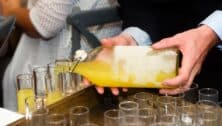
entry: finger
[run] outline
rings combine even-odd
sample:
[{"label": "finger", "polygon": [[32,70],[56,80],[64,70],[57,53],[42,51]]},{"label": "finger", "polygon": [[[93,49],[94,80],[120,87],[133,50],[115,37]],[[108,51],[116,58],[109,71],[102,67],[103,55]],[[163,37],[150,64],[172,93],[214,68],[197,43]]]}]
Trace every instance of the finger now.
[{"label": "finger", "polygon": [[160,89],[159,92],[160,94],[164,94],[165,95],[166,94],[171,95],[175,95],[181,93],[182,93],[186,90],[183,88],[176,88],[174,89]]},{"label": "finger", "polygon": [[188,88],[189,88],[193,81],[196,75],[200,72],[202,65],[202,64],[204,60],[206,55],[202,55],[200,59],[193,68],[189,79],[188,84],[187,82]]},{"label": "finger", "polygon": [[117,95],[115,96],[119,95],[119,91],[118,88],[111,88],[111,93],[112,91],[113,95]]},{"label": "finger", "polygon": [[166,85],[171,86],[175,86],[181,84],[186,84],[189,80],[192,70],[196,63],[197,59],[195,56],[195,51],[191,50],[187,50],[190,48],[185,47],[187,48],[181,49],[182,51],[183,56],[181,66],[179,73],[175,78],[168,80],[164,81],[163,83]]},{"label": "finger", "polygon": [[103,46],[109,48],[116,45],[129,45],[133,42],[130,42],[134,40],[130,38],[130,36],[123,35],[119,35],[111,38],[102,39],[101,42]]},{"label": "finger", "polygon": [[122,89],[123,92],[127,92],[129,90],[126,88],[122,88]]},{"label": "finger", "polygon": [[171,79],[168,79],[163,81],[163,85],[175,87],[178,87],[182,85],[186,82],[187,82],[188,78],[187,76],[189,75],[185,75],[182,73],[181,72],[180,68],[178,74],[176,77],[175,77]]},{"label": "finger", "polygon": [[157,49],[162,49],[176,47],[178,46],[178,42],[176,41],[172,38],[167,38],[160,40],[160,41],[155,43],[155,44],[152,45],[152,48]]},{"label": "finger", "polygon": [[104,94],[104,88],[102,87],[98,87],[97,85],[96,89],[99,94]]},{"label": "finger", "polygon": [[85,78],[83,80],[83,84],[86,86],[90,86],[90,82]]}]

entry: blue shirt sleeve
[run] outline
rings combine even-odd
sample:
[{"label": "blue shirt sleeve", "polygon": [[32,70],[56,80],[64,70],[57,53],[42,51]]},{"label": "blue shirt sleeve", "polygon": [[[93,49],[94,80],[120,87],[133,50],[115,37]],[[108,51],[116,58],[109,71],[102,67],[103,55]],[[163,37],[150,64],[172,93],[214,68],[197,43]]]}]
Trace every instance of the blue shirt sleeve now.
[{"label": "blue shirt sleeve", "polygon": [[141,29],[137,27],[129,27],[125,29],[122,33],[124,33],[128,34],[133,37],[135,41],[136,41],[138,45],[142,46],[151,45],[152,43],[150,36],[146,32]]},{"label": "blue shirt sleeve", "polygon": [[199,24],[204,24],[208,26],[213,29],[215,33],[216,33],[220,40],[222,40],[222,10],[217,10],[215,11],[204,20]]}]

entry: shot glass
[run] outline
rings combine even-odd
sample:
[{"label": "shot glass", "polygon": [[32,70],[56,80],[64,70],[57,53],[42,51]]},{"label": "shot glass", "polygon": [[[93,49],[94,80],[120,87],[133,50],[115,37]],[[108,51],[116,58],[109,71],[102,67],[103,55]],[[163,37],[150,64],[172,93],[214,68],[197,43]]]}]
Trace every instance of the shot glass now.
[{"label": "shot glass", "polygon": [[59,75],[59,81],[62,85],[62,89],[63,95],[69,95],[75,92],[76,91],[80,90],[84,88],[81,82],[82,81],[82,77],[78,74],[74,73],[73,70],[74,61],[70,59],[57,59],[56,62],[56,67],[57,75]]},{"label": "shot glass", "polygon": [[55,71],[55,68],[56,66],[54,62],[53,62],[49,64],[48,65],[48,76],[47,81],[48,79],[47,86],[48,95],[47,98],[47,104],[52,104],[58,101],[63,98],[62,91],[62,84],[60,83],[59,82],[58,76]]},{"label": "shot glass", "polygon": [[27,97],[25,100],[26,109],[25,107],[26,113],[25,112],[26,121],[26,126],[45,126],[46,117],[48,114],[48,110],[45,105],[45,99],[41,97],[40,97],[30,96],[32,97]]},{"label": "shot glass", "polygon": [[219,99],[219,91],[217,89],[211,88],[202,88],[201,90],[200,88],[198,92],[199,100],[209,100],[217,103]]},{"label": "shot glass", "polygon": [[193,83],[190,87],[190,88],[187,89],[184,93],[185,96],[184,97],[185,100],[187,101],[195,104],[198,100],[198,91],[199,85],[197,83]]},{"label": "shot glass", "polygon": [[197,122],[196,123],[197,119],[197,112],[196,105],[191,103],[187,102],[187,104],[185,104],[185,105],[181,107],[180,116],[180,125],[183,126],[195,126]]},{"label": "shot glass", "polygon": [[32,74],[19,74],[19,76],[18,74],[16,78],[17,82],[16,84],[17,90],[17,98],[18,108],[18,112],[23,113],[25,113],[25,100],[27,97],[34,96],[34,92],[33,87],[34,87],[33,82],[33,78]]},{"label": "shot glass", "polygon": [[119,106],[120,111],[120,115],[123,116],[123,120],[125,121],[123,121],[125,125],[137,126],[138,124],[138,111],[139,107],[138,103],[137,103],[133,101],[124,101],[120,103]]},{"label": "shot glass", "polygon": [[157,98],[157,105],[156,103],[157,107],[158,117],[166,114],[176,114],[177,112],[176,106],[176,102],[175,98],[174,98],[171,96],[161,96]]},{"label": "shot glass", "polygon": [[207,100],[200,100],[202,101],[198,101],[196,105],[197,107],[197,125],[200,126],[218,126],[219,118],[218,108],[218,104],[214,102]]},{"label": "shot glass", "polygon": [[36,67],[33,69],[34,83],[34,90],[35,96],[38,96],[46,98],[47,96],[47,85],[48,79],[47,81],[48,75],[48,71],[47,67],[43,66],[39,66],[41,67]]},{"label": "shot glass", "polygon": [[107,110],[104,114],[104,126],[123,126],[124,122],[123,124],[123,117],[120,113],[120,110],[118,109],[110,109],[112,110]]},{"label": "shot glass", "polygon": [[65,115],[61,114],[50,114],[52,115],[48,115],[46,119],[46,126],[66,126],[66,122]]},{"label": "shot glass", "polygon": [[86,123],[89,123],[89,108],[84,106],[74,106],[76,107],[72,107],[69,112],[69,120],[70,122],[69,121],[70,126],[80,126]]},{"label": "shot glass", "polygon": [[69,72],[62,72],[64,73],[60,73],[59,76],[60,82],[62,85],[62,91],[64,96],[68,96],[74,93],[76,90],[77,81],[76,80],[76,74]]},{"label": "shot glass", "polygon": [[153,95],[149,93],[145,92],[141,92],[134,94],[133,98],[135,99],[133,100],[139,104],[139,108],[148,108],[153,107]]},{"label": "shot glass", "polygon": [[139,126],[147,126],[149,124],[156,122],[156,116],[157,114],[155,109],[151,108],[141,108],[143,109],[139,109],[138,119],[139,121]]}]

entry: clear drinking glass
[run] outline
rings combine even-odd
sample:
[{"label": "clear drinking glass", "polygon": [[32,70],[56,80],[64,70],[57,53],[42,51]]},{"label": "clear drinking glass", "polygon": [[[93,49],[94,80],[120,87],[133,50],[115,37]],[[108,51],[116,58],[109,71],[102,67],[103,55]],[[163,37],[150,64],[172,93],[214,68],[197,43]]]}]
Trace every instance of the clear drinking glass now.
[{"label": "clear drinking glass", "polygon": [[69,59],[59,59],[55,61],[57,62],[56,63],[57,69],[56,67],[57,74],[59,78],[59,81],[62,85],[62,91],[63,95],[68,96],[66,95],[70,95],[76,91],[79,83],[80,83],[81,79],[80,76],[75,73],[72,72],[73,66],[72,68],[73,62],[73,61]]},{"label": "clear drinking glass", "polygon": [[25,113],[25,100],[27,97],[34,96],[33,85],[33,78],[32,74],[19,74],[19,76],[18,74],[16,78],[17,80],[16,86],[17,88],[17,100],[18,108],[18,112],[23,113]]},{"label": "clear drinking glass", "polygon": [[43,66],[41,67],[36,67],[33,69],[34,83],[34,90],[35,96],[40,96],[46,98],[47,96],[47,92],[48,94],[47,89],[48,75],[48,71],[47,67]]},{"label": "clear drinking glass", "polygon": [[116,109],[110,109],[112,110],[107,110],[104,114],[104,126],[122,126],[123,124],[123,117],[120,113],[120,110]]},{"label": "clear drinking glass", "polygon": [[199,85],[197,83],[193,83],[190,87],[189,89],[184,92],[185,96],[184,97],[185,100],[191,102],[192,103],[196,103],[198,100],[198,91]]},{"label": "clear drinking glass", "polygon": [[50,114],[52,115],[48,115],[46,119],[46,126],[66,126],[66,124],[65,115],[63,114]]},{"label": "clear drinking glass", "polygon": [[55,64],[54,62],[49,64],[48,65],[48,80],[47,85],[48,93],[47,100],[47,104],[51,104],[54,103],[59,100],[63,98],[62,91],[62,85],[63,84],[59,83],[58,75],[55,72]]},{"label": "clear drinking glass", "polygon": [[200,88],[198,92],[199,100],[209,100],[217,103],[219,99],[219,91],[217,89],[211,88],[202,88],[201,90]]},{"label": "clear drinking glass", "polygon": [[84,106],[74,106],[76,107],[72,107],[69,112],[69,120],[70,122],[69,121],[70,126],[79,126],[81,125],[89,122],[89,108]]},{"label": "clear drinking glass", "polygon": [[153,95],[149,93],[145,92],[141,92],[134,94],[133,98],[134,96],[134,101],[139,104],[139,108],[148,108],[153,107]]},{"label": "clear drinking glass", "polygon": [[197,120],[198,126],[217,126],[218,124],[219,113],[218,112],[218,104],[214,102],[207,100],[202,100],[197,102]]},{"label": "clear drinking glass", "polygon": [[143,109],[139,109],[138,120],[139,118],[139,126],[147,126],[147,125],[155,122],[156,120],[156,114],[157,114],[155,109],[151,108],[141,108]]},{"label": "clear drinking glass", "polygon": [[137,103],[133,101],[124,101],[120,103],[119,106],[121,116],[123,116],[124,124],[126,126],[130,125],[133,126],[137,126],[138,124],[138,111],[139,107],[138,103]]},{"label": "clear drinking glass", "polygon": [[25,107],[26,112],[25,114],[26,120],[26,125],[29,126],[45,126],[45,121],[47,120],[45,120],[48,113],[48,110],[45,105],[45,99],[43,97],[39,97],[31,96],[32,97],[27,97],[25,100],[26,109]]},{"label": "clear drinking glass", "polygon": [[60,81],[62,84],[62,89],[63,95],[67,96],[70,95],[76,91],[76,83],[75,76],[76,74],[69,72],[64,72],[59,74]]},{"label": "clear drinking glass", "polygon": [[197,114],[197,110],[195,104],[193,104],[188,102],[183,106],[181,108],[180,114],[181,112],[180,119],[180,125],[183,126],[195,126],[196,124]]},{"label": "clear drinking glass", "polygon": [[157,104],[157,108],[158,116],[160,116],[166,114],[172,114],[172,113],[176,114],[177,111],[176,106],[176,100],[171,96],[161,96],[157,98],[157,102],[156,106]]}]

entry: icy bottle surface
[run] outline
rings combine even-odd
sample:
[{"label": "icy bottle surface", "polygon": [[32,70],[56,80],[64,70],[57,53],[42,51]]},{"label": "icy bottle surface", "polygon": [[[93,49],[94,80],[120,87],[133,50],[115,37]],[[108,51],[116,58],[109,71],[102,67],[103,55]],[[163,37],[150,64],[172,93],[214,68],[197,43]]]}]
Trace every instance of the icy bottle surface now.
[{"label": "icy bottle surface", "polygon": [[148,46],[116,46],[111,49],[103,48],[97,48],[90,53],[89,52],[88,56],[85,61],[81,61],[77,60],[70,67],[66,67],[66,70],[77,73],[83,76],[89,80],[94,84],[98,86],[109,87],[126,87],[149,88],[171,88],[169,87],[165,87],[161,84],[163,80],[171,78],[177,75],[177,55],[176,50],[172,49],[162,50],[154,50]]}]

